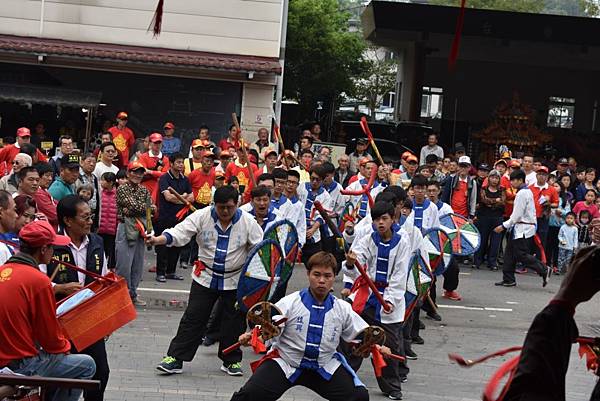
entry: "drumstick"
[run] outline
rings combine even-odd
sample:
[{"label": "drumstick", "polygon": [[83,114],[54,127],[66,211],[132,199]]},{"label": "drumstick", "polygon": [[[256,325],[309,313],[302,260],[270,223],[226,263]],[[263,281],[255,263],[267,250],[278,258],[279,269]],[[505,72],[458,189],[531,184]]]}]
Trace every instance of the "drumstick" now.
[{"label": "drumstick", "polygon": [[197,210],[195,207],[173,188],[169,186],[167,190],[173,195],[181,202],[190,209],[191,212],[195,212]]},{"label": "drumstick", "polygon": [[[234,351],[235,350],[240,348],[242,344],[239,341],[223,350],[221,354],[226,355]],[[283,318],[273,323],[274,326],[278,326],[278,325],[283,323],[288,320],[286,319],[288,318]]]}]

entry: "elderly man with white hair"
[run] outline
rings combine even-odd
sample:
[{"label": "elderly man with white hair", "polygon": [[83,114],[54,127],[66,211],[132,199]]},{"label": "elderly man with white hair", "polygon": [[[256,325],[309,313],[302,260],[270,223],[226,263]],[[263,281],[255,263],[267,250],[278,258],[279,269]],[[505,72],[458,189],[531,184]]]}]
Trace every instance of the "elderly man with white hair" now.
[{"label": "elderly man with white hair", "polygon": [[16,193],[18,189],[18,181],[17,174],[21,169],[25,167],[32,166],[32,157],[24,153],[17,154],[12,162],[12,172],[8,175],[5,176],[0,179],[0,190],[4,190],[8,192],[12,195]]}]

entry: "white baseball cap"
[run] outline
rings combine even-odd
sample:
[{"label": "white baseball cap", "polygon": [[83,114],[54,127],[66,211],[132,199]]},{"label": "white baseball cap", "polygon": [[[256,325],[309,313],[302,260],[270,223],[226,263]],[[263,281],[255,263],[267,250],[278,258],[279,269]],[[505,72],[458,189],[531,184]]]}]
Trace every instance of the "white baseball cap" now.
[{"label": "white baseball cap", "polygon": [[469,156],[461,156],[458,161],[458,164],[471,164],[471,160]]}]

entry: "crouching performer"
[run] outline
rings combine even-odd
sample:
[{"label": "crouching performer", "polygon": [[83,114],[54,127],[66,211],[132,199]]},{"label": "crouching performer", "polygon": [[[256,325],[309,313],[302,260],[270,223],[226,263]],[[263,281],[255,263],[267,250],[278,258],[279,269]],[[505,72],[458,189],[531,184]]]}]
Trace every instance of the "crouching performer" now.
[{"label": "crouching performer", "polygon": [[[309,388],[327,400],[352,401],[362,401],[370,399],[367,390],[341,354],[335,351],[341,339],[350,343],[369,325],[353,311],[350,304],[333,296],[330,291],[334,283],[337,262],[332,254],[321,251],[310,257],[306,265],[309,287],[284,297],[274,305],[279,316],[273,316],[273,320],[279,327],[279,335],[272,339],[272,346],[269,352],[252,366],[254,373],[245,385],[232,396],[232,401],[269,400],[278,400],[289,388],[300,385]],[[252,333],[243,333],[238,340],[244,345],[250,344]]]}]

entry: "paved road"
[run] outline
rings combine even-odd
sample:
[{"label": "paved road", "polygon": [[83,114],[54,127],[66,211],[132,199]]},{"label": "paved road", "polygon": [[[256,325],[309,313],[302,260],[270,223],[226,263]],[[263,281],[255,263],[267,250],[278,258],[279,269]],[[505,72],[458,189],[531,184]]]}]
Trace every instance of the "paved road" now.
[{"label": "paved road", "polygon": [[[418,360],[411,361],[408,382],[403,386],[404,400],[423,401],[465,401],[480,400],[483,387],[488,378],[504,359],[494,360],[472,369],[462,369],[448,362],[447,354],[453,352],[471,358],[505,347],[521,344],[531,321],[535,315],[551,298],[558,288],[560,278],[553,278],[547,288],[542,288],[540,278],[531,276],[517,276],[519,285],[514,288],[497,288],[492,283],[500,278],[500,272],[478,271],[462,265],[460,291],[464,299],[460,303],[439,298],[443,321],[438,323],[425,318],[426,329],[421,333],[426,345],[415,345],[414,349],[419,356]],[[249,369],[248,362],[257,358],[250,352],[245,353],[244,368],[247,376],[232,379],[219,371],[220,362],[216,355],[216,346],[200,348],[193,362],[184,365],[184,374],[167,377],[156,374],[155,365],[163,356],[176,329],[184,307],[191,280],[185,270],[186,277],[186,281],[161,284],[154,282],[152,273],[145,273],[139,294],[149,301],[149,308],[139,310],[138,319],[116,333],[108,341],[111,376],[106,396],[107,400],[175,401],[180,400],[229,400],[231,394],[241,386],[248,376]],[[594,376],[586,371],[584,362],[580,361],[574,348],[567,381],[567,400],[587,400],[595,382]],[[581,307],[576,316],[581,335],[600,335],[600,311],[597,300]],[[379,393],[370,364],[364,364],[359,374],[368,386],[373,400],[387,399]],[[321,400],[317,395],[304,388],[295,388],[284,395],[283,400]],[[290,289],[300,289],[305,283],[304,269],[299,267],[292,278]]]}]

